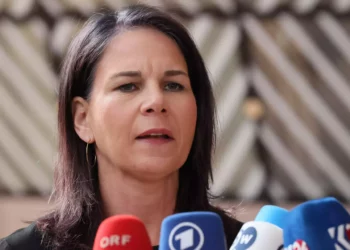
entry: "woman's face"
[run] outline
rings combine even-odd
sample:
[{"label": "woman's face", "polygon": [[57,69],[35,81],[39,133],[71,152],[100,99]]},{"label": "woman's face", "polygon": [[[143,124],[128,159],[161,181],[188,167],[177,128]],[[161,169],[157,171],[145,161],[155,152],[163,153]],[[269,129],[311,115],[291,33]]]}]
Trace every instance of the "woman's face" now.
[{"label": "woman's face", "polygon": [[106,49],[97,67],[87,114],[88,125],[95,142],[97,158],[100,167],[122,170],[142,178],[156,178],[163,177],[178,170],[186,161],[193,141],[196,125],[197,111],[195,98],[191,88],[191,84],[185,60],[180,50],[175,42],[161,32],[148,28],[136,28],[124,32],[114,37]]}]

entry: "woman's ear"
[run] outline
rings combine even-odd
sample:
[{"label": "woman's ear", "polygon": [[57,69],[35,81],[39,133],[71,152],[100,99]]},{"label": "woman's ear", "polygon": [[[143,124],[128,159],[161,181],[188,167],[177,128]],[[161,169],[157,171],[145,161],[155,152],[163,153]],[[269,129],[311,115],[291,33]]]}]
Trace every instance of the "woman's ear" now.
[{"label": "woman's ear", "polygon": [[86,100],[81,97],[76,97],[73,99],[72,106],[72,111],[74,126],[74,128],[76,132],[81,139],[87,143],[92,143],[94,140],[93,132],[92,132],[88,117],[89,104]]}]

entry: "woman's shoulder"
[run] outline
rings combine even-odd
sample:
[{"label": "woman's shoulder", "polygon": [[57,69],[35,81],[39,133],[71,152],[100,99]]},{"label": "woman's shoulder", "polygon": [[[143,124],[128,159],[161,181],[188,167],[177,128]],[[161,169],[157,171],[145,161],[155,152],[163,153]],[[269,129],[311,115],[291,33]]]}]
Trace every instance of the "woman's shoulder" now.
[{"label": "woman's shoulder", "polygon": [[20,250],[24,249],[29,250],[44,250],[45,248],[41,246],[41,237],[42,239],[40,232],[38,231],[35,223],[31,224],[25,228],[20,229],[14,232],[8,236],[2,239],[0,239],[0,250]]}]

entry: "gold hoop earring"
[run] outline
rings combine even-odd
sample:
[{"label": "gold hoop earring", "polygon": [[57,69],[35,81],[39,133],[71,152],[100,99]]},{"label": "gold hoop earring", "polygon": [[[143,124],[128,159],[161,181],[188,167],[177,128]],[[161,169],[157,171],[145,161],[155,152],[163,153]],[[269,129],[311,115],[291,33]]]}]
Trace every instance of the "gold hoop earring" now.
[{"label": "gold hoop earring", "polygon": [[96,163],[97,160],[96,155],[95,153],[94,161],[93,165],[90,164],[89,159],[88,149],[89,143],[87,143],[86,146],[86,159],[87,163],[90,167],[94,167]]}]

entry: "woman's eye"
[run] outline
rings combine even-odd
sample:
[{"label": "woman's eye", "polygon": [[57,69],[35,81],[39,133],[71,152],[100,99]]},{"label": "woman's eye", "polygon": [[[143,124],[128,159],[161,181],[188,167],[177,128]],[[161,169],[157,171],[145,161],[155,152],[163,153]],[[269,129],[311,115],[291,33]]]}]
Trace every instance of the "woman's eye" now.
[{"label": "woman's eye", "polygon": [[123,92],[131,92],[137,89],[137,86],[133,83],[126,83],[128,84],[124,84],[118,87],[117,89]]},{"label": "woman's eye", "polygon": [[184,88],[181,84],[174,82],[170,82],[166,84],[165,89],[169,91],[180,91],[184,89]]}]

